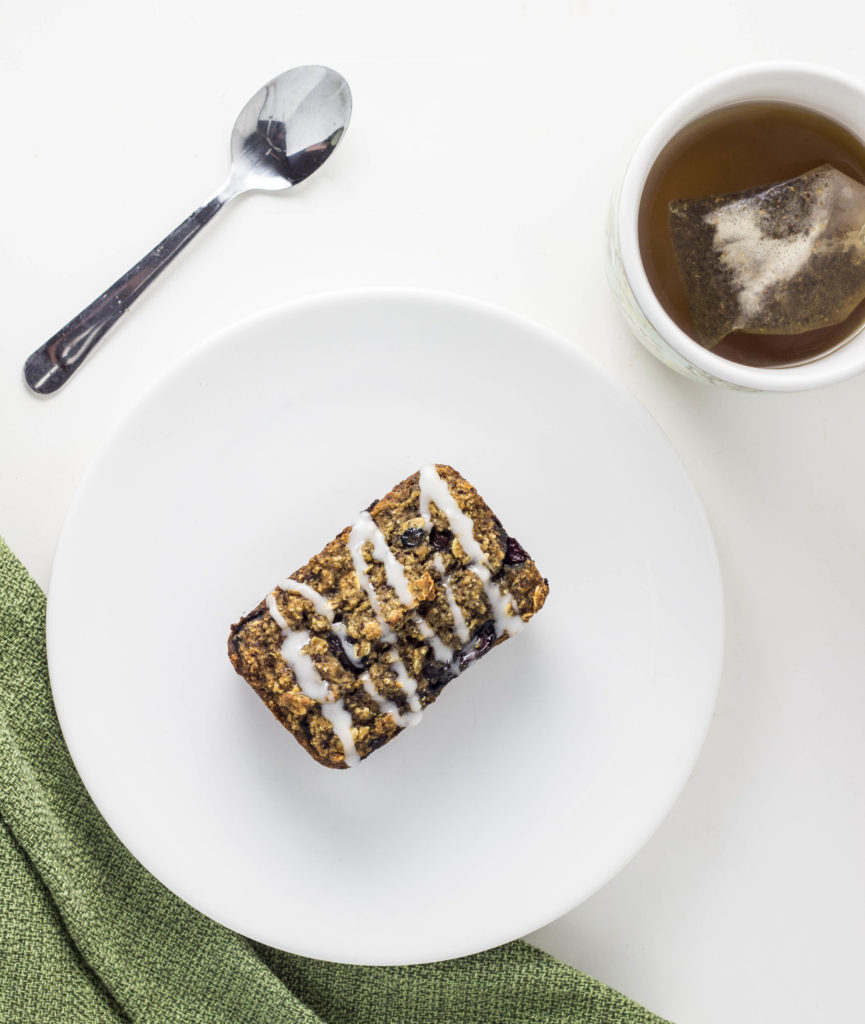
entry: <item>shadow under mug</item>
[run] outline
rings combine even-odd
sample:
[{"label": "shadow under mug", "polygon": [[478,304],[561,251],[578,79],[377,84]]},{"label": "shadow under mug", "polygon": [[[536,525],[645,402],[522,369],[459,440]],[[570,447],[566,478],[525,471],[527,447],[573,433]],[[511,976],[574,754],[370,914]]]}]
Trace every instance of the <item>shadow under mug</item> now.
[{"label": "shadow under mug", "polygon": [[795,391],[819,387],[847,379],[865,370],[865,328],[858,329],[839,347],[801,365],[778,367],[753,367],[720,357],[694,340],[670,318],[653,291],[642,262],[638,233],[639,210],[646,179],[662,150],[683,128],[705,114],[732,104],[755,101],[786,103],[808,108],[841,124],[859,138],[865,141],[865,85],[837,71],[803,63],[771,62],[735,67],[696,85],[665,110],[649,129],[634,152],[611,208],[608,243],[608,276],[618,304],[634,334],[655,355],[677,371],[700,381],[750,391]]}]

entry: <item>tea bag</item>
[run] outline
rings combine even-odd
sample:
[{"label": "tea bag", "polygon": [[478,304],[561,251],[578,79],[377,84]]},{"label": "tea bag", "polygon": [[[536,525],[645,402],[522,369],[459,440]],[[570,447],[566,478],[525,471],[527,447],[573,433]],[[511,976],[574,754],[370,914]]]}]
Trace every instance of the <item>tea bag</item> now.
[{"label": "tea bag", "polygon": [[697,339],[709,349],[733,330],[759,334],[793,335],[843,322],[865,297],[865,186],[829,165],[822,165],[796,178],[731,194],[673,201],[669,207],[671,236]]}]

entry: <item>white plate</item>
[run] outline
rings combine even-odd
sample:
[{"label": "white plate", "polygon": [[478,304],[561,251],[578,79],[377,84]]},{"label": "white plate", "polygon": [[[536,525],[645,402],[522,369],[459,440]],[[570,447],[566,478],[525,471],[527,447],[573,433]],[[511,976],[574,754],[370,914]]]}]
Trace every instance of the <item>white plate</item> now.
[{"label": "white plate", "polygon": [[[665,816],[693,766],[711,717],[720,672],[723,612],[718,567],[706,519],[682,466],[656,425],[632,397],[586,361],[574,346],[511,314],[466,300],[400,291],[352,293],[297,303],[235,326],[184,360],[135,408],[96,459],[70,511],[56,554],[49,599],[49,659],[56,706],[72,756],[97,806],[132,853],[172,890],[209,916],[256,940],[310,956],[359,963],[416,963],[478,951],[541,927],[593,893],[632,857]],[[226,654],[227,629],[274,585],[319,549],[373,499],[427,461],[449,462],[470,479],[551,580],[548,604],[528,628],[454,682],[420,724],[351,771],[331,771],[312,761],[232,669]]]}]

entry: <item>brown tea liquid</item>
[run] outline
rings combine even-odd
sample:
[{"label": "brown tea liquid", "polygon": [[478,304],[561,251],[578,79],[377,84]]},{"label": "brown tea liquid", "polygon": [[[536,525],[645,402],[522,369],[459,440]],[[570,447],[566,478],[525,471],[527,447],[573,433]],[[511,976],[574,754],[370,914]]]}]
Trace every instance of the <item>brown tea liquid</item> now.
[{"label": "brown tea liquid", "polygon": [[[865,144],[847,129],[823,115],[798,106],[774,102],[750,102],[728,106],[703,116],[684,128],[662,151],[648,176],[640,206],[638,230],[641,256],[650,284],[666,312],[682,330],[694,337],[684,286],[680,276],[670,236],[668,203],[673,200],[736,192],[798,176],[825,162],[865,184]],[[723,358],[758,367],[795,365],[812,360],[841,345],[865,322],[865,301],[843,323],[794,335],[765,335],[734,331],[711,350]]]}]

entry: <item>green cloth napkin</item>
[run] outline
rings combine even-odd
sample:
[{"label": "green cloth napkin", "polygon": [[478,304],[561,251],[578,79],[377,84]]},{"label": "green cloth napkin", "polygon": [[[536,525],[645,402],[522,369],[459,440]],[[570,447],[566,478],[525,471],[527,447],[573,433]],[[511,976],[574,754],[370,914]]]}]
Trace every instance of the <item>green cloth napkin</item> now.
[{"label": "green cloth napkin", "polygon": [[661,1024],[660,1019],[614,991],[521,941],[462,959],[427,965],[373,968],[320,962],[266,947],[218,925],[178,899],[140,865],[113,834],[89,798],[64,745],[50,693],[45,650],[45,596],[0,539],[0,1023],[5,1024],[97,1024],[122,1020],[158,1024],[274,1024],[280,1022],[347,1024],[490,1024],[573,1022],[581,1024]]}]

